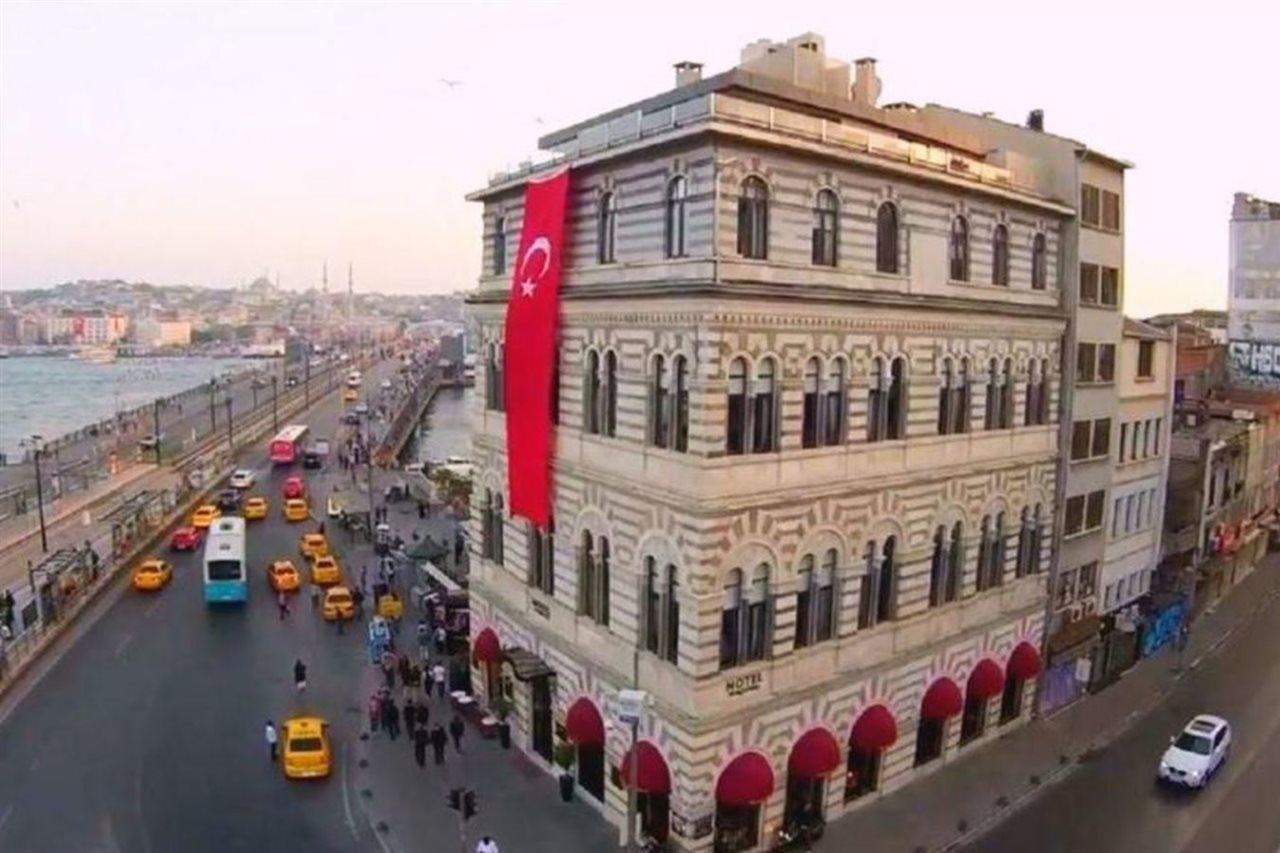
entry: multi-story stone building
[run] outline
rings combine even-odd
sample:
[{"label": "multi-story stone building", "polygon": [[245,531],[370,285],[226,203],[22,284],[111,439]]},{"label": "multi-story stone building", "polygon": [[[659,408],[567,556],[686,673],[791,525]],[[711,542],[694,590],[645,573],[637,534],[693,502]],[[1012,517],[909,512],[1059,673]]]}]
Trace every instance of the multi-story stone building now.
[{"label": "multi-story stone building", "polygon": [[[1029,717],[1040,673],[1058,482],[1065,284],[1075,280],[1077,171],[1060,187],[1037,177],[1058,164],[990,155],[990,146],[962,126],[925,122],[917,110],[876,106],[879,86],[871,59],[851,67],[825,56],[820,36],[806,35],[788,42],[749,45],[738,68],[704,80],[694,64],[677,65],[677,88],[551,134],[540,142],[572,168],[558,363],[553,525],[542,531],[508,515],[502,381],[504,316],[525,184],[538,170],[498,175],[471,199],[484,203],[484,273],[469,303],[481,335],[482,378],[473,419],[476,484],[471,586],[474,681],[480,700],[509,717],[516,744],[549,766],[558,740],[572,745],[584,798],[622,825],[629,784],[638,788],[642,829],[682,850],[761,849],[794,817],[832,818],[981,747]],[[651,697],[634,747],[610,711],[621,688],[640,688]],[[1115,370],[1098,348],[1111,328],[1094,336],[1094,371]],[[1112,167],[1098,166],[1095,184],[1118,187]],[[1095,260],[1120,267],[1109,246]]]},{"label": "multi-story stone building", "polygon": [[1230,345],[1230,370],[1233,382],[1280,389],[1280,203],[1267,201],[1244,193],[1235,193],[1230,226],[1230,242],[1228,308],[1228,334]]}]

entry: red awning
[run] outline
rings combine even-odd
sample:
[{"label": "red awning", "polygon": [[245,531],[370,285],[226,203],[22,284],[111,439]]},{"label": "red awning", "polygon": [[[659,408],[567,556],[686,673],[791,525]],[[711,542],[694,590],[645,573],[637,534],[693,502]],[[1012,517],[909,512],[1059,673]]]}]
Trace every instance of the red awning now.
[{"label": "red awning", "polygon": [[501,657],[501,648],[498,636],[491,628],[485,628],[478,633],[472,643],[472,658],[475,663],[490,663],[499,661]]},{"label": "red awning", "polygon": [[774,790],[774,776],[772,768],[767,758],[759,752],[752,751],[741,754],[727,765],[720,774],[715,790],[716,802],[732,806],[739,806],[756,804],[767,800]]},{"label": "red awning", "polygon": [[998,694],[1004,689],[1004,674],[999,666],[989,658],[983,658],[970,674],[967,684],[967,691],[969,695],[981,699],[985,699]]},{"label": "red awning", "polygon": [[[670,775],[666,762],[655,745],[648,741],[642,740],[635,745],[635,769],[636,789],[641,793],[665,794],[670,792]],[[619,768],[619,772],[624,788],[631,787],[632,770],[631,765],[632,750],[628,750],[624,756]]]},{"label": "red awning", "polygon": [[566,717],[566,732],[568,740],[581,745],[603,745],[605,740],[604,724],[601,715],[592,701],[584,697],[576,700],[570,708]]},{"label": "red awning", "polygon": [[930,686],[923,699],[921,707],[921,716],[930,719],[946,719],[959,713],[963,707],[963,698],[958,687],[950,678],[940,677]]},{"label": "red awning", "polygon": [[788,763],[788,773],[801,778],[815,778],[825,776],[841,765],[840,745],[830,731],[824,728],[815,728],[809,730],[796,741],[792,748]]},{"label": "red awning", "polygon": [[1022,680],[1034,678],[1040,673],[1042,665],[1040,655],[1034,646],[1027,642],[1021,642],[1012,652],[1007,665],[1007,672],[1010,677]]},{"label": "red awning", "polygon": [[853,747],[864,752],[873,752],[885,749],[894,744],[898,734],[894,715],[882,704],[876,704],[863,711],[853,726],[850,737],[850,742]]}]

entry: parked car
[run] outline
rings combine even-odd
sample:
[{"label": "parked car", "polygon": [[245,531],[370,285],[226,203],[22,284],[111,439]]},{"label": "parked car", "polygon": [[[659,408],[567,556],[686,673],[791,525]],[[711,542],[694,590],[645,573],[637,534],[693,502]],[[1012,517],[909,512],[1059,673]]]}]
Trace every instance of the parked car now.
[{"label": "parked car", "polygon": [[1203,788],[1213,774],[1225,760],[1231,745],[1231,727],[1223,718],[1210,715],[1199,715],[1192,719],[1178,736],[1170,739],[1170,746],[1161,757],[1156,778],[1162,781],[1190,788]]}]

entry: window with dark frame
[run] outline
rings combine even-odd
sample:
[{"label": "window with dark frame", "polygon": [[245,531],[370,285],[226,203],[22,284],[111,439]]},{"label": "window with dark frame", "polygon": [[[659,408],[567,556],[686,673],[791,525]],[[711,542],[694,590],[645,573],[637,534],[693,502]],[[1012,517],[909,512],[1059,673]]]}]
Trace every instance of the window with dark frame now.
[{"label": "window with dark frame", "polygon": [[672,448],[679,452],[686,452],[688,447],[689,410],[688,361],[684,355],[677,355],[672,358],[673,404],[674,425],[673,430]]},{"label": "window with dark frame", "polygon": [[615,259],[617,211],[616,193],[611,192],[604,192],[600,198],[598,216],[597,241],[597,261],[602,264],[613,263]]},{"label": "window with dark frame", "polygon": [[812,264],[833,267],[837,266],[838,255],[839,204],[836,194],[831,189],[823,189],[817,194],[814,212],[814,225],[812,235]]},{"label": "window with dark frame", "polygon": [[665,449],[669,440],[669,380],[665,367],[664,357],[658,353],[651,361],[652,369],[650,415],[651,440],[654,446]]},{"label": "window with dark frame", "polygon": [[1097,264],[1081,262],[1080,267],[1079,296],[1080,303],[1092,305],[1098,303],[1099,283],[1099,268]]},{"label": "window with dark frame", "polygon": [[738,252],[742,257],[752,259],[766,259],[768,254],[768,188],[761,178],[751,175],[742,182],[738,204]]},{"label": "window with dark frame", "polygon": [[1107,307],[1118,307],[1120,299],[1119,290],[1119,270],[1113,267],[1104,266],[1100,268],[1100,277],[1099,300],[1100,304]]},{"label": "window with dark frame", "polygon": [[969,281],[969,229],[967,219],[962,216],[955,216],[952,221],[949,249],[950,263],[950,279],[956,281]]},{"label": "window with dark frame", "polygon": [[897,274],[899,270],[899,229],[897,208],[890,202],[884,202],[878,207],[876,222],[876,268],[879,273]]},{"label": "window with dark frame", "polygon": [[1081,184],[1081,197],[1080,216],[1081,222],[1087,225],[1097,226],[1101,225],[1101,211],[1100,192],[1099,188],[1088,184]]},{"label": "window with dark frame", "polygon": [[666,210],[665,253],[667,258],[675,258],[684,257],[686,250],[688,181],[684,175],[677,175],[670,180],[667,187]]},{"label": "window with dark frame", "polygon": [[1033,290],[1046,290],[1048,274],[1046,238],[1042,233],[1038,233],[1033,237],[1032,250],[1031,285]]},{"label": "window with dark frame", "polygon": [[1121,231],[1121,219],[1120,196],[1116,193],[1102,189],[1101,194],[1101,226],[1105,229],[1116,232]]},{"label": "window with dark frame", "polygon": [[992,284],[1002,286],[1009,286],[1009,240],[1007,227],[1003,224],[999,224],[994,228],[992,243]]},{"label": "window with dark frame", "polygon": [[1111,418],[1103,418],[1092,421],[1093,432],[1092,443],[1090,455],[1095,458],[1105,457],[1109,455],[1111,428]]},{"label": "window with dark frame", "polygon": [[1138,344],[1137,378],[1142,379],[1149,379],[1153,377],[1154,371],[1154,342],[1147,340],[1141,340]]},{"label": "window with dark frame", "polygon": [[746,449],[747,417],[747,364],[744,358],[736,358],[731,362],[728,378],[728,397],[726,431],[726,452],[731,455],[743,454]]},{"label": "window with dark frame", "polygon": [[1098,363],[1097,376],[1099,381],[1104,382],[1114,382],[1115,359],[1116,345],[1110,343],[1098,344]]},{"label": "window with dark frame", "polygon": [[494,229],[492,237],[492,274],[501,274],[505,272],[506,266],[506,246],[505,217],[497,216],[494,220]]},{"label": "window with dark frame", "polygon": [[1076,380],[1082,382],[1092,382],[1096,380],[1097,362],[1097,346],[1092,343],[1078,343],[1077,348],[1077,359]]}]

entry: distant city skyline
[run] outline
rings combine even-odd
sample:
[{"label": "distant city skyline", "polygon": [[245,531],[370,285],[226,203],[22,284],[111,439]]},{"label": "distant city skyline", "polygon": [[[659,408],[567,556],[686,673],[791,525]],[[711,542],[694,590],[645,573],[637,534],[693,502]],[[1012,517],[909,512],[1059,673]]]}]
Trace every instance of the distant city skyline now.
[{"label": "distant city skyline", "polygon": [[1270,37],[1280,26],[1278,13],[1249,5],[1151,11],[1107,5],[1105,18],[1063,14],[1058,6],[1025,9],[973,4],[940,27],[928,25],[938,6],[761,7],[731,18],[712,9],[682,8],[679,28],[649,5],[612,7],[607,22],[577,6],[349,5],[109,5],[5,3],[0,18],[0,289],[19,290],[83,278],[236,287],[266,271],[288,291],[320,286],[324,261],[331,265],[331,289],[345,290],[345,263],[354,262],[356,290],[429,295],[473,287],[479,269],[480,211],[462,196],[483,185],[493,164],[516,163],[534,152],[538,135],[670,88],[672,62],[703,61],[709,74],[732,67],[746,42],[818,31],[834,56],[877,56],[885,90],[881,101],[937,102],[1022,123],[1031,108],[1045,109],[1047,130],[1096,142],[1108,154],[1134,161],[1126,192],[1126,312],[1141,315],[1226,304],[1228,224],[1233,192],[1280,198],[1280,169],[1263,142],[1280,138],[1280,114],[1258,101],[1255,82],[1269,79]]}]

